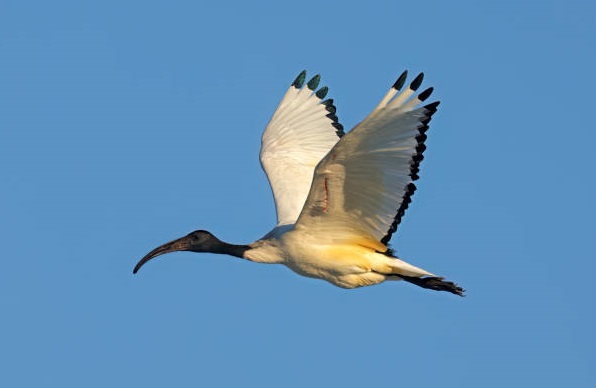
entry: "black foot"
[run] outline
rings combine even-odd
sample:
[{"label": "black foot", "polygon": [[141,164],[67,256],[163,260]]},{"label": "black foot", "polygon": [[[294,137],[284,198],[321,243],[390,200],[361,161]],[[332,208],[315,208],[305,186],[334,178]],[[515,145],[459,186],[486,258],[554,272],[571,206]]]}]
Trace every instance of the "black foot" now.
[{"label": "black foot", "polygon": [[424,288],[440,291],[447,291],[460,296],[464,296],[465,290],[454,283],[449,281],[445,281],[442,277],[424,277],[422,278],[405,276],[399,275],[399,277],[408,282]]}]

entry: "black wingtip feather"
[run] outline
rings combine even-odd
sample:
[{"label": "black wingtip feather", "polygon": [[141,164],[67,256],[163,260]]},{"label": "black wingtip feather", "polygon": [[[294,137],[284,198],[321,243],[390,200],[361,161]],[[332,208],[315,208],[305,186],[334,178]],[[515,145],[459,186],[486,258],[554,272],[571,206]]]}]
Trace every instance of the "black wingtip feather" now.
[{"label": "black wingtip feather", "polygon": [[440,101],[436,101],[432,103],[429,103],[423,107],[432,113],[436,112],[438,105],[439,107]]},{"label": "black wingtip feather", "polygon": [[394,89],[399,90],[402,88],[406,80],[408,72],[406,69],[398,78],[395,82],[393,86]]},{"label": "black wingtip feather", "polygon": [[309,82],[308,80],[307,87],[311,90],[315,90],[318,86],[321,78],[319,74],[316,74]]},{"label": "black wingtip feather", "polygon": [[424,77],[424,73],[420,73],[412,82],[410,85],[410,89],[414,91],[416,91],[420,86],[422,82]]},{"label": "black wingtip feather", "polygon": [[418,99],[422,102],[426,100],[432,93],[434,89],[435,88],[431,87],[422,92],[418,95]]},{"label": "black wingtip feather", "polygon": [[325,87],[320,88],[315,94],[317,98],[322,99],[327,95],[328,91],[329,90],[327,86],[323,86]]},{"label": "black wingtip feather", "polygon": [[332,125],[336,130],[336,133],[338,137],[342,138],[345,134],[343,125],[338,122],[333,122]]},{"label": "black wingtip feather", "polygon": [[332,113],[336,113],[336,107],[334,105],[330,104],[331,105],[325,105],[325,108],[328,112]]},{"label": "black wingtip feather", "polygon": [[296,78],[292,84],[291,86],[292,86],[299,89],[302,88],[303,85],[306,77],[306,70],[303,70]]}]

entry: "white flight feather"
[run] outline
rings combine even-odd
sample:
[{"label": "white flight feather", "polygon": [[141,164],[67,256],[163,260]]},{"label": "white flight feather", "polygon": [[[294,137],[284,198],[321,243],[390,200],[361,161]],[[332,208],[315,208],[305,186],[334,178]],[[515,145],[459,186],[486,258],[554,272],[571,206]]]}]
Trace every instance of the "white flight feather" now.
[{"label": "white flight feather", "polygon": [[407,112],[400,109],[400,105],[391,101],[388,105],[375,111],[342,138],[316,167],[313,183],[303,210],[297,222],[296,228],[331,228],[353,233],[379,241],[385,236],[403,199],[408,184],[412,182],[410,175],[412,157],[416,154],[417,136],[422,125],[421,121],[429,116],[429,110],[422,108]]},{"label": "white flight feather", "polygon": [[318,96],[305,85],[300,89],[290,86],[272,117],[263,134],[260,158],[262,166],[268,178],[275,200],[278,226],[292,224],[296,221],[302,209],[312,182],[313,172],[316,165],[339,139],[333,126],[333,121],[327,117],[328,112]]}]

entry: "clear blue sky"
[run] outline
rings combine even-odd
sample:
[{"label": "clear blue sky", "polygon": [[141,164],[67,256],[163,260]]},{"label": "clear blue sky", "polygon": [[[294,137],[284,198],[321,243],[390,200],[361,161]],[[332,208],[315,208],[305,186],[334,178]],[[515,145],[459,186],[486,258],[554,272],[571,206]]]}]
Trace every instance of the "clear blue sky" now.
[{"label": "clear blue sky", "polygon": [[[594,276],[596,131],[593,118],[596,59],[596,9],[593,1],[427,2],[367,1],[354,4],[315,1],[288,2],[112,1],[3,1],[0,7],[0,387],[150,387],[283,386],[590,387],[594,380],[595,348]],[[393,242],[399,256],[458,282],[469,291],[465,299],[396,282],[350,291],[298,276],[284,267],[260,265],[222,256],[179,253],[153,261],[133,277],[131,270],[138,259],[157,245],[202,227],[226,240],[245,244],[265,234],[275,223],[273,200],[258,161],[261,133],[286,88],[301,69],[321,74],[346,128],[351,128],[372,109],[402,70],[424,71],[442,104],[431,126],[417,194]]]}]

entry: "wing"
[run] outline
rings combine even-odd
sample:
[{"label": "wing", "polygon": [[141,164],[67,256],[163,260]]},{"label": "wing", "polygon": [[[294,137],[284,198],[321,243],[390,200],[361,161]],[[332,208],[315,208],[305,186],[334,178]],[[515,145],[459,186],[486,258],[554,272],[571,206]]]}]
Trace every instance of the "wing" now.
[{"label": "wing", "polygon": [[316,230],[325,229],[329,236],[348,236],[357,237],[379,250],[383,250],[396,230],[416,188],[413,182],[418,178],[419,166],[424,150],[428,124],[439,103],[438,101],[422,107],[418,106],[431,95],[432,87],[414,96],[422,81],[423,73],[417,77],[399,94],[408,73],[404,72],[373,112],[339,141],[316,167],[312,187],[295,228],[305,227]]},{"label": "wing", "polygon": [[285,94],[263,133],[260,157],[261,164],[268,178],[273,194],[276,206],[278,226],[295,223],[303,207],[311,185],[315,167],[344,133],[335,113],[336,109],[331,99],[322,101],[328,90],[327,86],[317,90],[320,79],[319,75],[314,76],[304,87],[306,72],[302,71]]}]

